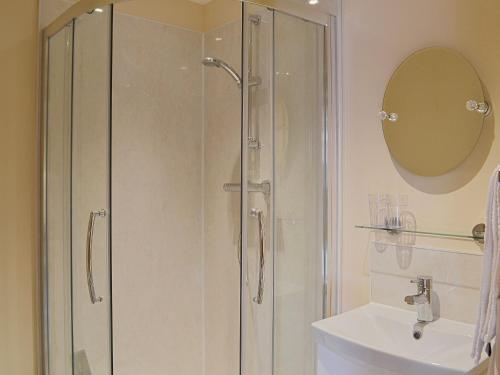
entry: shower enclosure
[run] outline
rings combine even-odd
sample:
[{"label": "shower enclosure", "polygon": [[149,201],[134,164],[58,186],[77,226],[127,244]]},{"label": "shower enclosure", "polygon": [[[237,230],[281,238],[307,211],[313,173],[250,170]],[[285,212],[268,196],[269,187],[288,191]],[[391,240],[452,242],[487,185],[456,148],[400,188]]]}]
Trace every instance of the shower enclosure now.
[{"label": "shower enclosure", "polygon": [[95,8],[95,1],[83,0],[45,30],[43,104],[43,199],[42,228],[44,312],[44,370],[47,375],[169,374],[184,375],[314,375],[314,350],[309,324],[331,313],[332,300],[331,218],[331,168],[326,167],[333,154],[332,51],[335,15],[292,0],[271,2],[222,0],[199,4],[183,0],[140,0],[122,1]]}]

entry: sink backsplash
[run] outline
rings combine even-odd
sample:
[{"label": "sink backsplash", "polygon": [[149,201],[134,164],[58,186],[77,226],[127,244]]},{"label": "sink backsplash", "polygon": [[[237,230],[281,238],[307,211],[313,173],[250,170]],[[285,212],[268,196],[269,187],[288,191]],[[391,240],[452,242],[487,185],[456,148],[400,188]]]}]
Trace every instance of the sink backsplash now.
[{"label": "sink backsplash", "polygon": [[370,267],[371,301],[409,310],[415,311],[415,306],[406,305],[403,298],[408,295],[416,294],[416,285],[409,282],[418,275],[429,275],[433,277],[433,301],[440,317],[475,324],[478,310],[480,284],[483,258],[481,254],[463,253],[437,249],[417,247],[404,247],[385,244],[381,246],[374,241],[370,247]]}]

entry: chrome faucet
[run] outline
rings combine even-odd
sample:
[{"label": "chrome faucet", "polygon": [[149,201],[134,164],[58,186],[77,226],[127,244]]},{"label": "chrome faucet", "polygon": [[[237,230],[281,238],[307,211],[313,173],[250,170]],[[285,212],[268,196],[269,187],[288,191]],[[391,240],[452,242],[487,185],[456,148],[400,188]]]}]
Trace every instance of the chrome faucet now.
[{"label": "chrome faucet", "polygon": [[412,280],[409,282],[417,284],[417,295],[405,296],[405,302],[410,305],[417,305],[417,320],[420,322],[429,322],[433,321],[432,302],[432,277],[428,276],[418,276],[416,280]]}]

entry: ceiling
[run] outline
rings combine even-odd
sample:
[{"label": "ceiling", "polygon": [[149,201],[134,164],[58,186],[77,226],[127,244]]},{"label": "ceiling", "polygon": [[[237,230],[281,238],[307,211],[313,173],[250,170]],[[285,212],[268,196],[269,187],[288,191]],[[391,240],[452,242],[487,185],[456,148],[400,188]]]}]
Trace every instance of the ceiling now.
[{"label": "ceiling", "polygon": [[203,5],[208,3],[213,0],[190,0],[190,1],[200,4],[201,4]]},{"label": "ceiling", "polygon": [[[316,7],[318,11],[319,10],[328,13],[335,14],[335,9],[337,9],[337,2],[340,0],[319,0],[319,4],[315,5],[307,5],[308,1],[306,0],[285,0],[287,1],[301,5],[305,5],[308,7]],[[190,1],[198,4],[205,5],[211,2],[213,0],[188,0]]]}]

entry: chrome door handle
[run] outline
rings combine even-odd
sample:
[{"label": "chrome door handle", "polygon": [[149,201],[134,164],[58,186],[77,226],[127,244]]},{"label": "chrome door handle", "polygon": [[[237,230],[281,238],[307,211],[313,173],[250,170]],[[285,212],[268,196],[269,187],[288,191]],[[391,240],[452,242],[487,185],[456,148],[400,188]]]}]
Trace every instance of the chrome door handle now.
[{"label": "chrome door handle", "polygon": [[264,219],[264,215],[262,210],[252,209],[250,215],[258,219],[259,233],[259,274],[257,296],[252,300],[258,304],[262,304],[263,300],[264,286],[264,277],[265,255],[265,251],[264,244],[265,240]]},{"label": "chrome door handle", "polygon": [[88,228],[87,232],[86,255],[86,267],[87,281],[90,298],[92,304],[102,302],[103,298],[99,296],[98,298],[96,295],[93,278],[92,263],[92,256],[93,238],[95,219],[97,217],[105,217],[107,212],[103,209],[96,211],[91,211],[89,217]]}]

